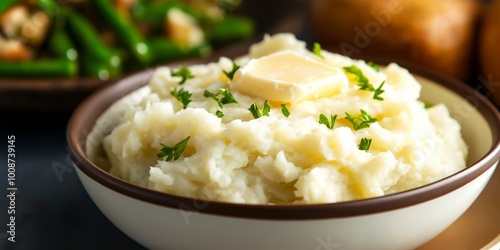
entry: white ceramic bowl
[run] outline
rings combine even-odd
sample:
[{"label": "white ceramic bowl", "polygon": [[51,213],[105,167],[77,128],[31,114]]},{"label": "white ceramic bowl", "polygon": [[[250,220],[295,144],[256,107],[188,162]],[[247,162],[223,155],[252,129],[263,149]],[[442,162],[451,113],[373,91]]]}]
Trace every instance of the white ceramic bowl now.
[{"label": "white ceramic bowl", "polygon": [[97,154],[102,152],[101,138],[111,131],[122,109],[141,96],[140,92],[133,97],[128,97],[118,102],[121,98],[147,84],[151,71],[142,72],[125,79],[91,96],[77,108],[68,126],[68,141],[77,171],[82,183],[93,200],[101,210],[116,226],[133,239],[150,249],[413,249],[435,237],[465,212],[480,193],[492,175],[500,157],[500,115],[497,109],[474,90],[462,83],[428,74],[415,69],[417,79],[423,84],[422,100],[431,103],[445,103],[455,119],[460,122],[464,139],[469,147],[468,168],[437,182],[411,190],[376,198],[331,204],[309,205],[249,205],[204,201],[166,194],[132,185],[107,173],[105,164],[90,161],[86,153]]}]

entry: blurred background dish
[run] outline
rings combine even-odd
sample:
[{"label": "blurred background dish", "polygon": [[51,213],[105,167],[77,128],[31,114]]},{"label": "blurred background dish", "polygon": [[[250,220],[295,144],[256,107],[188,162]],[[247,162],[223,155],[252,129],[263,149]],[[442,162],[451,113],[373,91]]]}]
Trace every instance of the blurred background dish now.
[{"label": "blurred background dish", "polygon": [[[477,91],[500,105],[500,51],[495,43],[500,35],[500,22],[497,14],[500,10],[500,0],[455,0],[431,1],[404,0],[346,1],[313,0],[273,1],[255,0],[251,1],[235,0],[71,0],[5,0],[0,3],[0,110],[55,111],[70,111],[89,94],[99,88],[110,84],[134,72],[186,58],[194,58],[224,54],[224,50],[261,37],[263,33],[272,33],[278,31],[290,31],[311,42],[316,41],[326,48],[357,58],[383,58],[393,61],[421,65],[432,71],[457,78],[475,87]],[[150,53],[142,55],[139,48],[142,40]],[[109,11],[123,18],[110,18]],[[96,31],[98,36],[87,35]],[[83,37],[82,29],[87,31]]]},{"label": "blurred background dish", "polygon": [[444,0],[440,1],[426,0],[376,0],[372,1],[354,0],[340,0],[336,1],[316,0],[313,6],[313,12],[318,14],[312,15],[313,29],[319,40],[323,43],[334,44],[341,53],[355,55],[361,55],[391,57],[395,60],[404,60],[427,66],[435,71],[453,76],[462,80],[467,80],[470,71],[474,30],[479,15],[479,2],[472,0]]},{"label": "blurred background dish", "polygon": [[497,106],[500,106],[500,50],[497,45],[500,37],[500,0],[489,1],[481,0],[375,0],[371,1],[357,0],[313,0],[310,13],[311,33],[316,40],[329,49],[352,57],[365,58],[385,58],[400,63],[411,63],[425,67],[429,70],[465,81],[474,87],[479,92],[495,101]]},{"label": "blurred background dish", "polygon": [[500,0],[494,0],[486,9],[481,21],[482,23],[481,28],[479,31],[479,36],[478,40],[479,48],[478,54],[480,69],[480,73],[482,77],[480,80],[484,88],[483,93],[494,101],[498,108],[500,105],[500,49],[499,45],[500,37]]},{"label": "blurred background dish", "polygon": [[[270,31],[274,28],[279,28],[283,21],[298,1],[280,1],[266,2],[262,1],[220,0],[73,0],[67,1],[45,0],[7,0],[0,2],[0,110],[60,111],[71,110],[85,97],[96,89],[112,83],[129,74],[166,63],[185,59],[211,56]],[[263,7],[278,10],[274,12],[262,11]],[[293,27],[288,31],[296,31]]]}]

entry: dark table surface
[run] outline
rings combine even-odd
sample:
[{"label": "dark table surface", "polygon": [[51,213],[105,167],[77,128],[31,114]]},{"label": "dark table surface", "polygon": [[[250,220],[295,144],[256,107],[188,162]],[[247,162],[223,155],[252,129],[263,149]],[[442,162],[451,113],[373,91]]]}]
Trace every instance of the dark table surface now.
[{"label": "dark table surface", "polygon": [[[144,248],[117,229],[98,209],[84,190],[70,161],[66,141],[65,130],[72,112],[54,113],[10,112],[1,112],[2,151],[0,149],[1,175],[0,182],[3,188],[0,208],[0,249],[144,249]],[[7,225],[10,221],[8,210],[10,200],[5,198],[10,193],[7,189],[7,138],[10,134],[15,136],[15,160],[16,167],[15,186],[17,190],[15,202],[15,244],[8,240]]]}]

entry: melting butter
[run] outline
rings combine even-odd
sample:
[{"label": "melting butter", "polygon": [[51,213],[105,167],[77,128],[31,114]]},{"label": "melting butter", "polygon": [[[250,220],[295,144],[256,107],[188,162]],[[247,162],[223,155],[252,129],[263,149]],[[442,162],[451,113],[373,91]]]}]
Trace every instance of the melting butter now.
[{"label": "melting butter", "polygon": [[300,101],[332,96],[346,91],[348,87],[348,79],[342,70],[303,55],[295,51],[288,50],[271,54],[257,59],[253,59],[239,69],[235,74],[232,82],[230,86],[231,90],[237,91],[244,94],[265,99],[271,101],[287,103],[295,103]]}]

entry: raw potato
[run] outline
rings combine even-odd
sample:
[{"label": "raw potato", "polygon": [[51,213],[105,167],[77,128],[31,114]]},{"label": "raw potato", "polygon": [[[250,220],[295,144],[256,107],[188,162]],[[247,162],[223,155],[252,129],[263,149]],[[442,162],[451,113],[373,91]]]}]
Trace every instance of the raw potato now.
[{"label": "raw potato", "polygon": [[311,12],[311,20],[313,35],[323,46],[338,50],[342,53],[352,57],[359,57],[366,56],[413,63],[464,80],[468,79],[473,46],[474,30],[479,13],[480,4],[472,0],[374,0],[370,1],[362,0],[313,0]]},{"label": "raw potato", "polygon": [[500,0],[492,2],[488,7],[483,20],[481,32],[479,38],[479,58],[481,70],[481,76],[480,80],[484,85],[486,91],[481,92],[493,100],[498,107],[500,107],[500,50],[499,46],[500,36]]}]

